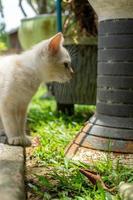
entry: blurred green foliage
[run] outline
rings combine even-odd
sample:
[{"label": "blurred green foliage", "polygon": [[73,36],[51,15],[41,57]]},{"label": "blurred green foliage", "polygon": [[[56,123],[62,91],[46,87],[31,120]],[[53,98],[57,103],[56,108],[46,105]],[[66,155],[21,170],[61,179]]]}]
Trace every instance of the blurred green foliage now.
[{"label": "blurred green foliage", "polygon": [[0,24],[0,51],[4,51],[7,50],[8,46],[8,36],[5,30],[5,25],[2,21]]}]

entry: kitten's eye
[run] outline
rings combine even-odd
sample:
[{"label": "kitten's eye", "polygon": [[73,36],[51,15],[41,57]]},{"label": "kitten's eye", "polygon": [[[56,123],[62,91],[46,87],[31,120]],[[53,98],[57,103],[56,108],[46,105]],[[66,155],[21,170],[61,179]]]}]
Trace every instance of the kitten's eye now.
[{"label": "kitten's eye", "polygon": [[65,62],[64,64],[65,68],[69,68],[69,67],[68,63]]}]

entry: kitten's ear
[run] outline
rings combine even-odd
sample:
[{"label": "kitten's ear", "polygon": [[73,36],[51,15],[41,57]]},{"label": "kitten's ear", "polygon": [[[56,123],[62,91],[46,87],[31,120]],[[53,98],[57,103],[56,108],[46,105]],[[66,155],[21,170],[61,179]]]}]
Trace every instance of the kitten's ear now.
[{"label": "kitten's ear", "polygon": [[58,33],[53,37],[52,38],[50,41],[49,45],[48,46],[48,50],[53,54],[51,55],[55,55],[58,51],[64,40],[63,35],[60,31],[59,33]]}]

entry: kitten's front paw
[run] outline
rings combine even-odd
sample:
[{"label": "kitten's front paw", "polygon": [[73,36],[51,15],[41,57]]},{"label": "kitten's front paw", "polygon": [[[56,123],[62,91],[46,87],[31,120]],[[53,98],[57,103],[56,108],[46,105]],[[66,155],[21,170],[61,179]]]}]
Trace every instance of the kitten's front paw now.
[{"label": "kitten's front paw", "polygon": [[26,147],[31,146],[31,141],[27,136],[21,137],[23,136],[19,136],[17,137],[12,137],[8,138],[8,144],[12,145],[21,146],[25,146]]}]

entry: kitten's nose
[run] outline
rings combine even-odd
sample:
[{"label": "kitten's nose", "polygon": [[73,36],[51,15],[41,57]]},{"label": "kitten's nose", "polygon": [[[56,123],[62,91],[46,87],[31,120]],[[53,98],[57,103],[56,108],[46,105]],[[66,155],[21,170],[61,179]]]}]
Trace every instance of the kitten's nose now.
[{"label": "kitten's nose", "polygon": [[70,72],[73,77],[74,73],[74,72],[72,68],[70,66]]}]

